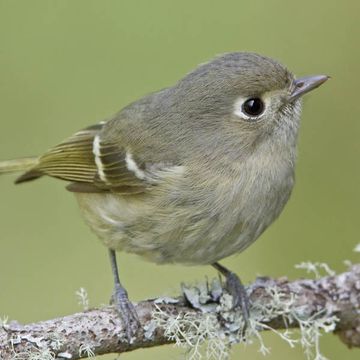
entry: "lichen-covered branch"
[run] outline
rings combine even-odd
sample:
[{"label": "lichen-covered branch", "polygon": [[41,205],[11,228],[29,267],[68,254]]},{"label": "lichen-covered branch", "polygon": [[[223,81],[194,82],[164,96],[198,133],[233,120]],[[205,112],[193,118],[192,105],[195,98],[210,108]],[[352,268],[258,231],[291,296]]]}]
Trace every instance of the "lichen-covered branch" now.
[{"label": "lichen-covered branch", "polygon": [[[297,341],[305,343],[317,340],[320,330],[331,331],[339,335],[340,339],[350,347],[360,347],[360,264],[351,266],[348,272],[313,280],[303,280],[289,281],[285,278],[275,279],[260,277],[247,288],[251,301],[251,315],[250,322],[245,330],[241,314],[237,311],[231,311],[229,304],[229,295],[223,290],[218,281],[190,287],[183,287],[183,296],[176,299],[164,298],[142,301],[136,307],[143,328],[128,344],[121,319],[112,307],[93,309],[64,317],[32,324],[23,325],[16,322],[2,323],[0,329],[0,359],[75,359],[109,353],[121,353],[141,348],[152,347],[175,342],[182,346],[193,347],[196,352],[203,342],[209,341],[207,349],[209,356],[220,356],[226,353],[226,348],[236,342],[247,341],[260,336],[261,330],[273,330],[292,345]],[[283,332],[277,330],[301,327],[302,339],[298,340],[292,339],[287,330]]]}]

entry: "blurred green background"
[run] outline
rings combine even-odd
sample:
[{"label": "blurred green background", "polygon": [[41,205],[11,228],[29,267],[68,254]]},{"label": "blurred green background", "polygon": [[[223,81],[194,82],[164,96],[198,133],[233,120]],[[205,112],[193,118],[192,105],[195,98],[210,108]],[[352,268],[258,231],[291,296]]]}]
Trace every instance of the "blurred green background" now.
[{"label": "blurred green background", "polygon": [[[197,65],[222,52],[245,50],[258,52],[278,59],[300,76],[321,73],[332,75],[332,80],[306,98],[300,140],[296,188],[290,201],[282,215],[245,254],[226,259],[223,263],[240,274],[247,283],[257,275],[281,276],[285,274],[292,278],[307,276],[293,265],[308,260],[325,262],[338,271],[344,270],[343,260],[359,261],[359,255],[351,251],[359,241],[360,166],[360,107],[359,94],[360,50],[359,1],[304,0],[300,2],[284,1],[176,1],[42,0],[22,1],[0,0],[0,159],[39,154],[75,131],[109,116],[130,102],[150,92],[172,84]],[[1,194],[0,207],[0,316],[6,315],[21,322],[30,322],[72,313],[80,309],[74,292],[81,287],[87,288],[92,306],[108,302],[112,288],[112,280],[106,250],[83,223],[72,195],[64,190],[65,183],[50,178],[16,187],[12,183],[14,176],[0,177]],[[189,282],[215,276],[215,272],[209,267],[158,266],[131,255],[121,254],[119,260],[121,276],[133,300],[138,300],[162,294],[177,294],[181,280]],[[359,359],[359,351],[349,350],[331,334],[322,338],[322,349],[329,359]],[[272,350],[269,359],[304,359],[301,349],[291,349],[274,335],[264,334],[265,340]],[[126,360],[145,359],[182,359],[181,351],[170,346],[121,355]],[[235,346],[232,358],[262,359],[257,346]],[[103,359],[114,359],[113,354]]]}]

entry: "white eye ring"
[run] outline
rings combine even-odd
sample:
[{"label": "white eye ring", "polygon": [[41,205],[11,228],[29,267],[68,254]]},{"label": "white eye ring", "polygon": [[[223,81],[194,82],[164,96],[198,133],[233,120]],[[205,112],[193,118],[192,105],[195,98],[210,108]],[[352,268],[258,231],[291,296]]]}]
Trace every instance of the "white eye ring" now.
[{"label": "white eye ring", "polygon": [[[260,97],[256,96],[251,97],[251,96],[247,97],[241,97],[237,99],[234,105],[234,109],[233,114],[238,118],[249,121],[255,121],[261,118],[266,113],[268,106],[269,101],[268,98],[264,99]],[[258,114],[251,115],[246,113],[244,110],[245,105],[248,101],[255,100],[256,100],[259,99],[262,101],[261,110]]]}]

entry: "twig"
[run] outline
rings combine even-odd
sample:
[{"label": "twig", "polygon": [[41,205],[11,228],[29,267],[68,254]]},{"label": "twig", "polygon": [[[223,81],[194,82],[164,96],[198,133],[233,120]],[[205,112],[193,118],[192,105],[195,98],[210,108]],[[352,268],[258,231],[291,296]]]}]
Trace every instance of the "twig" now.
[{"label": "twig", "polygon": [[[147,300],[138,303],[136,307],[143,330],[139,331],[130,344],[127,342],[123,325],[120,318],[112,307],[93,309],[63,317],[41,322],[26,325],[22,325],[14,321],[7,324],[3,323],[0,329],[0,359],[28,359],[31,353],[34,359],[74,359],[110,353],[121,353],[141,348],[152,347],[175,342],[176,338],[170,335],[168,329],[164,328],[159,321],[154,321],[154,313],[160,313],[172,318],[183,318],[188,315],[201,316],[201,307],[186,294],[188,289],[185,289],[185,296],[174,300],[168,299]],[[324,313],[327,318],[338,317],[334,331],[344,343],[351,347],[360,347],[360,264],[352,266],[349,271],[338,275],[329,276],[314,280],[303,279],[289,282],[286,278],[275,279],[267,278],[259,278],[247,288],[252,303],[267,307],[275,300],[270,296],[269,289],[273,289],[285,299],[291,299],[291,314],[295,314],[291,324],[289,318],[274,312],[274,317],[265,317],[260,321],[264,326],[259,330],[275,329],[283,329],[303,326],[305,320]],[[214,296],[206,298],[206,313],[216,313],[219,320],[219,327],[225,324],[218,312],[222,296]],[[189,299],[197,308],[191,306]],[[195,287],[195,291],[202,291]],[[186,332],[186,327],[181,330]]]}]

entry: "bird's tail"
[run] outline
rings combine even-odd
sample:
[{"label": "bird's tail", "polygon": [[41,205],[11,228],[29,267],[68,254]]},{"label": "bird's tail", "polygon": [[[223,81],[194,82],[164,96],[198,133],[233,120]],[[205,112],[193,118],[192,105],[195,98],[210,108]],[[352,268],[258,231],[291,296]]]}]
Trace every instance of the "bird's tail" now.
[{"label": "bird's tail", "polygon": [[35,166],[38,162],[38,157],[26,157],[28,158],[24,158],[16,159],[12,160],[0,161],[0,175],[10,173],[21,172],[26,171],[30,169]]}]

